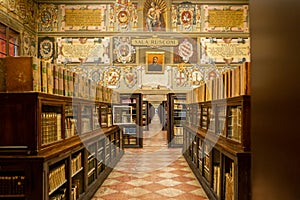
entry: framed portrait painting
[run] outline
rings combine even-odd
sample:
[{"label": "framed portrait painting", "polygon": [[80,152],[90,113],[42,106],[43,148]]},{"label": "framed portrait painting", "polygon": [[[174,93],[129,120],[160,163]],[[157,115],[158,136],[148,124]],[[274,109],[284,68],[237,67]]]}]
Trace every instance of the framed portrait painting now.
[{"label": "framed portrait painting", "polygon": [[165,53],[166,52],[146,52],[146,73],[151,74],[163,74],[164,72]]}]

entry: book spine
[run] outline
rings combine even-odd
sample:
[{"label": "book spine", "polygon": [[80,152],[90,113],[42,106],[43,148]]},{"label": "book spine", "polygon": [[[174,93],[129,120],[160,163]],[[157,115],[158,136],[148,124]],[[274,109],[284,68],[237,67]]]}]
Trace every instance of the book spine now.
[{"label": "book spine", "polygon": [[101,99],[99,98],[100,88],[98,84],[96,86],[96,96],[95,97],[96,101],[99,101]]},{"label": "book spine", "polygon": [[246,62],[241,65],[240,73],[241,89],[240,87],[241,93],[241,95],[250,95],[250,63],[248,62]]},{"label": "book spine", "polygon": [[53,72],[54,86],[53,85],[54,89],[53,93],[58,95],[59,93],[59,67],[57,66],[53,66]]},{"label": "book spine", "polygon": [[33,91],[40,92],[41,90],[41,78],[40,74],[39,59],[34,57],[32,58],[32,66],[33,82]]},{"label": "book spine", "polygon": [[74,96],[74,84],[73,75],[75,73],[69,70],[68,73],[68,80],[69,78],[68,82],[69,94],[69,96]]},{"label": "book spine", "polygon": [[47,83],[47,66],[45,62],[46,61],[41,61],[41,70],[42,86],[42,92],[47,93],[47,86],[48,88]]},{"label": "book spine", "polygon": [[63,89],[64,87],[63,94],[65,96],[69,96],[69,87],[68,89],[69,84],[68,69],[64,68],[63,71]]},{"label": "book spine", "polygon": [[100,85],[99,97],[99,101],[104,101],[103,98],[103,94],[104,96],[103,91],[103,87],[104,86]]},{"label": "book spine", "polygon": [[54,86],[53,79],[53,65],[51,63],[47,62],[46,64],[47,70],[47,90],[49,94],[53,94],[53,87],[54,89],[53,84]]},{"label": "book spine", "polygon": [[50,171],[49,176],[49,192],[52,192],[56,187],[60,185],[66,180],[65,173],[65,165],[62,165]]},{"label": "book spine", "polygon": [[59,95],[63,95],[64,94],[63,91],[64,93],[64,88],[63,84],[64,86],[63,75],[63,69],[64,68],[60,67],[58,69],[58,84],[59,88],[58,86]]},{"label": "book spine", "polygon": [[62,136],[61,125],[62,127],[61,122],[62,117],[61,114],[57,114],[56,117],[56,123],[57,129],[56,127],[57,134],[56,132],[57,136],[57,140],[61,140],[62,138]]}]

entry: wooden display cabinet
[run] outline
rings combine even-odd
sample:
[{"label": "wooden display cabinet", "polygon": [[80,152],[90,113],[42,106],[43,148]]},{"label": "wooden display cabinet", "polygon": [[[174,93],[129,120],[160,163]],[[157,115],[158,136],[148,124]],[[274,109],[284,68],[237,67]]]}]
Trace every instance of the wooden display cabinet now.
[{"label": "wooden display cabinet", "polygon": [[[122,94],[121,92],[120,97],[120,104],[119,104],[115,106],[114,104],[114,107],[122,108],[122,106],[124,107],[131,108],[131,117],[132,121],[130,123],[126,122],[119,121],[118,125],[122,131],[123,135],[122,134],[124,148],[125,147],[136,147],[140,148],[143,147],[143,133],[142,112],[142,96],[140,93],[126,94]],[[113,118],[116,119],[118,114],[119,113],[113,113]],[[126,112],[125,112],[124,114],[130,114]]]},{"label": "wooden display cabinet", "polygon": [[149,107],[149,102],[147,101],[143,101],[142,104],[142,126],[144,131],[148,131],[149,129],[149,125],[148,127],[149,121],[149,114],[150,116]]},{"label": "wooden display cabinet", "polygon": [[133,115],[132,106],[122,105],[114,105],[113,108],[113,124],[116,125],[124,125],[133,124]]},{"label": "wooden display cabinet", "polygon": [[[200,120],[205,121],[200,123],[184,124],[184,138],[183,153],[191,168],[208,195],[210,199],[224,200],[222,199],[245,200],[251,199],[251,190],[250,175],[251,159],[250,136],[249,126],[250,122],[250,96],[246,95],[231,98],[190,104],[191,107],[198,105],[201,110]],[[192,118],[198,118],[197,116],[189,116]],[[193,113],[196,115],[198,112]]]},{"label": "wooden display cabinet", "polygon": [[[0,173],[0,198],[11,199],[34,199],[49,200],[57,198],[72,199],[87,199],[91,198],[119,160],[123,153],[122,148],[116,141],[120,141],[120,130],[115,127],[96,137],[91,137],[86,141],[82,142],[79,138],[71,144],[62,146],[57,146],[57,148],[48,153],[44,152],[37,156],[32,156],[22,155],[17,157],[0,155],[0,164],[1,168]],[[110,159],[104,164],[103,160],[108,154]],[[8,184],[10,187],[3,187],[4,184]],[[106,143],[104,147],[104,140]],[[110,148],[104,148],[108,146]]]},{"label": "wooden display cabinet", "polygon": [[193,123],[193,117],[192,119],[193,114],[192,111],[193,113],[193,108],[192,104],[187,104],[186,107],[186,122],[188,125],[192,125]]},{"label": "wooden display cabinet", "polygon": [[102,128],[109,127],[109,122],[111,122],[111,119],[108,119],[111,117],[111,113],[109,113],[109,105],[105,103],[101,103],[99,106],[100,114],[100,125]]},{"label": "wooden display cabinet", "polygon": [[168,118],[167,127],[167,135],[169,147],[182,147],[183,143],[183,124],[185,124],[186,120],[186,94],[180,93],[174,94],[176,93],[169,93],[167,98],[168,100],[168,106],[167,104],[169,114],[167,120]]},{"label": "wooden display cabinet", "polygon": [[86,99],[66,97],[36,92],[22,92],[18,93],[0,93],[0,107],[2,112],[0,114],[0,127],[3,132],[0,137],[0,199],[28,199],[49,200],[61,198],[62,199],[79,199],[77,200],[90,199],[111,171],[123,154],[122,135],[121,131],[118,126],[105,127],[101,128],[100,123],[100,107],[101,103]]}]

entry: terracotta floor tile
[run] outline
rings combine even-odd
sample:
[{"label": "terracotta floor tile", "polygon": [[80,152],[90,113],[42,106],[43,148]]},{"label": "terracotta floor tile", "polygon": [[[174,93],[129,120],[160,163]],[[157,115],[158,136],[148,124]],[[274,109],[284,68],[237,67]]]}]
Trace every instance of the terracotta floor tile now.
[{"label": "terracotta floor tile", "polygon": [[127,200],[131,198],[132,196],[125,194],[122,192],[118,192],[120,193],[111,194],[102,196],[101,198],[103,198],[105,200]]},{"label": "terracotta floor tile", "polygon": [[172,180],[183,182],[187,182],[195,180],[196,179],[182,176],[178,176],[171,179],[174,179]]},{"label": "terracotta floor tile", "polygon": [[154,117],[152,121],[153,123],[149,125],[149,131],[144,132],[144,148],[125,148],[123,156],[112,172],[97,191],[92,199],[93,200],[195,200],[208,199],[201,186],[193,174],[182,154],[182,149],[178,148],[168,148],[166,141],[166,131],[160,131],[160,125],[154,123],[158,123],[158,119]]},{"label": "terracotta floor tile", "polygon": [[151,194],[147,194],[139,197],[140,199],[145,200],[161,200],[170,199],[166,197],[156,193],[149,193]]},{"label": "terracotta floor tile", "polygon": [[140,187],[146,189],[150,191],[154,192],[158,190],[160,190],[165,188],[167,187],[160,184],[154,183],[153,183],[151,184],[150,184],[142,186]]},{"label": "terracotta floor tile", "polygon": [[185,183],[182,184],[173,186],[173,188],[183,190],[181,191],[189,192],[194,191],[198,189],[199,189],[199,187],[187,184],[183,184]]},{"label": "terracotta floor tile", "polygon": [[176,198],[179,200],[208,200],[208,198],[206,197],[204,197],[188,193],[183,193],[185,194],[178,195]]},{"label": "terracotta floor tile", "polygon": [[125,190],[132,189],[133,186],[129,184],[125,183],[119,183],[121,184],[109,185],[105,187],[115,190],[119,192]]}]

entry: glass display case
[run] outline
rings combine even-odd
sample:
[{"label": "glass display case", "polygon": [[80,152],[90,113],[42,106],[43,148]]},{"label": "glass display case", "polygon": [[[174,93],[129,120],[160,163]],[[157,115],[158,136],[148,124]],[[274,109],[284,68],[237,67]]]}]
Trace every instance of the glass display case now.
[{"label": "glass display case", "polygon": [[118,125],[133,124],[132,115],[132,106],[129,106],[123,105],[121,106],[113,106],[113,123],[114,125]]}]

